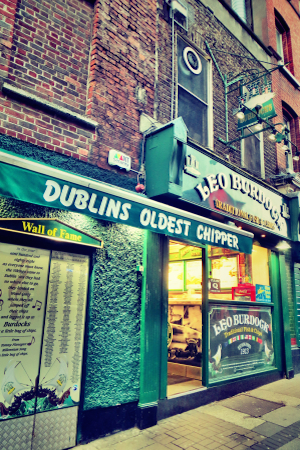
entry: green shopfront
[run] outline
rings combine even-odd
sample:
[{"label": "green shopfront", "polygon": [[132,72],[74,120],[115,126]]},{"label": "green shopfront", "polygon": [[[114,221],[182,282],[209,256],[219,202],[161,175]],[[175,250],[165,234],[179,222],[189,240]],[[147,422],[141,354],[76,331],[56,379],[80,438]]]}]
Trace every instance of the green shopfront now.
[{"label": "green shopfront", "polygon": [[[186,146],[179,129],[174,137],[175,126],[170,125],[147,139],[147,194],[154,199],[111,185],[4,151],[0,151],[0,254],[1,260],[0,285],[0,433],[17,440],[14,431],[17,424],[29,449],[64,449],[109,433],[138,425],[142,428],[152,425],[159,419],[269,381],[293,373],[289,330],[285,256],[274,249],[279,241],[290,241],[288,199],[248,178],[248,185],[242,176],[232,171],[225,165],[202,154],[200,166],[198,150]],[[161,163],[161,173],[151,172],[164,131],[168,134],[164,149],[171,149],[167,159]]]},{"label": "green shopfront", "polygon": [[[148,346],[142,349],[140,408],[148,411],[157,409],[159,419],[185,410],[268,382],[281,376],[294,377],[290,330],[295,317],[290,313],[293,308],[292,281],[289,269],[291,249],[291,229],[294,225],[290,213],[290,199],[238,169],[234,170],[223,160],[187,141],[186,129],[181,117],[150,134],[146,140],[147,195],[162,204],[176,206],[181,209],[212,219],[224,228],[220,235],[206,225],[197,227],[198,242],[188,237],[150,235],[147,250],[147,285],[149,300],[146,304],[142,323]],[[251,248],[234,245],[234,239],[225,235],[225,229],[234,233],[245,231],[252,234]],[[157,338],[159,325],[162,330],[161,341]],[[279,249],[288,247],[288,252]]]}]

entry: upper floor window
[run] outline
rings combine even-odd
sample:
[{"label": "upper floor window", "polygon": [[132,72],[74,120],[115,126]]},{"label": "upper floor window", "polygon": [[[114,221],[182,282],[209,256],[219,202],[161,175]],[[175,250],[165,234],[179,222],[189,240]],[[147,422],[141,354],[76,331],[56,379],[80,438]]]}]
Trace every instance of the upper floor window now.
[{"label": "upper floor window", "polygon": [[286,168],[288,173],[294,172],[300,172],[300,166],[299,161],[292,159],[295,155],[296,151],[296,145],[300,151],[300,141],[299,118],[297,115],[287,104],[283,102],[282,109],[283,107],[283,123],[286,128],[285,134],[288,140],[287,144],[288,148],[286,151]]},{"label": "upper floor window", "polygon": [[277,52],[285,64],[289,63],[287,67],[289,71],[293,74],[294,73],[292,53],[292,46],[289,27],[284,20],[276,10],[275,12],[276,39]]},{"label": "upper floor window", "polygon": [[257,131],[254,125],[253,127],[247,127],[243,129],[244,136],[249,136],[241,141],[241,154],[242,166],[248,170],[252,173],[259,177],[264,178],[265,174],[264,165],[264,149],[263,145],[262,132],[251,136],[251,133]]},{"label": "upper floor window", "polygon": [[252,30],[253,28],[253,19],[252,4],[252,0],[225,0],[225,1],[234,11],[240,18],[243,22],[247,24]]},{"label": "upper floor window", "polygon": [[177,45],[178,53],[177,64],[178,72],[177,95],[178,100],[177,111],[177,117],[181,116],[186,124],[189,131],[188,136],[197,141],[205,147],[211,146],[211,133],[209,133],[211,97],[210,80],[210,73],[211,69],[209,61],[205,59],[202,55],[182,39],[178,37]]}]

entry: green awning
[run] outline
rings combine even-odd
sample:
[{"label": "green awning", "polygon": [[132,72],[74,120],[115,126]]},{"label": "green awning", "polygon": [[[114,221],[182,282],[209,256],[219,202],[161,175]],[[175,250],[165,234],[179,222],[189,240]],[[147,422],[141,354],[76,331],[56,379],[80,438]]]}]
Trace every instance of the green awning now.
[{"label": "green awning", "polygon": [[252,250],[252,244],[253,234],[238,229],[155,201],[129,191],[61,170],[28,159],[20,158],[9,153],[0,151],[0,195],[29,203],[81,213],[99,219],[126,224],[132,226],[171,236],[173,238],[182,238],[197,243],[208,244],[250,254]]}]

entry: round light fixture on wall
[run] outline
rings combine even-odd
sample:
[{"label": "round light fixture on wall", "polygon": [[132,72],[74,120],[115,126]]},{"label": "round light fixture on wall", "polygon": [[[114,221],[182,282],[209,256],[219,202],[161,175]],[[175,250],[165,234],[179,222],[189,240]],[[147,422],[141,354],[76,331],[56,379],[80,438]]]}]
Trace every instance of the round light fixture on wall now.
[{"label": "round light fixture on wall", "polygon": [[189,47],[185,47],[183,51],[183,58],[186,65],[193,74],[197,75],[201,73],[202,69],[202,64],[198,54],[196,52],[193,48]]}]

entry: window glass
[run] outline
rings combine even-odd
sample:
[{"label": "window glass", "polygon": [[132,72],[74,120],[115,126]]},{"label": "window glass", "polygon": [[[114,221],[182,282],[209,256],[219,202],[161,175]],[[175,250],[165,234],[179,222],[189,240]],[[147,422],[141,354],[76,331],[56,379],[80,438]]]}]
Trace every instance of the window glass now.
[{"label": "window glass", "polygon": [[286,167],[288,172],[294,171],[293,170],[293,163],[292,154],[291,135],[291,122],[288,118],[284,117],[283,118],[283,122],[286,128],[287,133],[286,131],[285,135],[288,141],[287,142],[288,149],[285,151],[286,161]]},{"label": "window glass", "polygon": [[281,56],[282,60],[284,58],[283,49],[282,35],[280,31],[276,28],[276,37],[277,49],[277,53]]},{"label": "window glass", "polygon": [[228,300],[251,301],[271,301],[271,296],[268,259],[269,255],[269,250],[253,244],[253,251],[251,255],[235,252],[231,250],[209,246],[209,300]]},{"label": "window glass", "polygon": [[193,139],[201,143],[202,145],[207,146],[208,142],[208,136],[207,123],[208,119],[207,114],[207,106],[200,101],[195,97],[185,90],[179,86],[178,91],[178,117],[182,116],[187,126],[189,131],[188,135]]},{"label": "window glass", "polygon": [[[257,176],[262,177],[264,176],[263,165],[263,142],[261,138],[261,133],[254,135],[245,138],[242,142],[243,147],[242,156],[242,165],[250,171],[256,174]],[[251,133],[256,131],[254,127],[244,128],[244,135],[248,135]]]},{"label": "window glass", "polygon": [[272,316],[271,307],[265,307],[240,305],[234,306],[230,305],[210,304],[208,316],[209,324],[209,381],[212,382],[251,374],[272,369],[275,363],[274,358],[272,323]]}]

